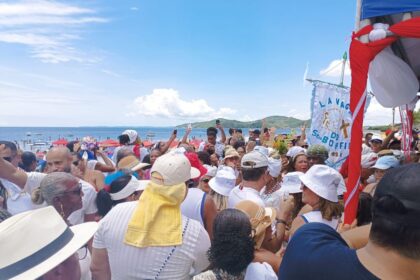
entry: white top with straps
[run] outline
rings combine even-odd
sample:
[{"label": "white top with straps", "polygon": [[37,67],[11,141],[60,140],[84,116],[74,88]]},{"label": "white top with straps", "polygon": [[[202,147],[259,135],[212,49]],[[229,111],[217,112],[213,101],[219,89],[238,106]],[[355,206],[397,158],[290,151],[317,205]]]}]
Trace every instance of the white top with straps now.
[{"label": "white top with straps", "polygon": [[193,219],[199,222],[204,226],[204,205],[205,201],[206,193],[199,189],[195,188],[189,188],[188,191],[187,195],[185,199],[182,203],[181,206],[181,213],[185,216],[191,219]]},{"label": "white top with straps", "polygon": [[334,218],[330,221],[327,220],[323,218],[321,212],[319,211],[311,211],[311,212],[301,215],[305,222],[305,223],[316,222],[322,223],[327,225],[333,228],[333,229],[337,229],[339,220],[336,218]]}]

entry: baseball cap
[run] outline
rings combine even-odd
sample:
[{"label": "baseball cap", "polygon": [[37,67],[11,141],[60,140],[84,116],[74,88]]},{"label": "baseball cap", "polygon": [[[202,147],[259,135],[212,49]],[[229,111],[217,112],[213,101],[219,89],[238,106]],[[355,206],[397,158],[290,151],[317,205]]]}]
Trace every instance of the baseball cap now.
[{"label": "baseball cap", "polygon": [[269,152],[268,148],[267,148],[263,146],[255,146],[253,150],[258,151],[262,153],[266,156],[268,157],[269,156]]},{"label": "baseball cap", "polygon": [[256,151],[252,151],[249,153],[245,154],[242,158],[241,163],[241,167],[247,169],[265,167],[269,165],[268,159],[269,158],[260,152]]},{"label": "baseball cap", "polygon": [[397,222],[418,228],[420,227],[418,216],[420,215],[420,190],[419,186],[420,178],[420,164],[416,163],[410,164],[394,168],[386,173],[377,186],[374,196],[374,201],[384,196],[391,196],[400,201],[408,211],[403,214],[392,214],[393,209],[381,209],[377,208],[373,204],[373,214],[384,214],[384,216]]},{"label": "baseball cap", "polygon": [[385,170],[399,166],[399,161],[393,156],[387,156],[389,155],[380,157],[379,158],[376,162],[371,168],[382,169],[380,170]]},{"label": "baseball cap", "polygon": [[287,192],[291,194],[297,193],[301,193],[302,191],[301,187],[302,183],[301,184],[300,176],[305,175],[303,174],[305,173],[296,171],[297,172],[290,172],[285,175],[282,180],[281,185],[281,191],[283,192]]},{"label": "baseball cap", "polygon": [[134,130],[126,130],[122,132],[122,135],[127,135],[129,138],[130,144],[133,144],[136,140],[138,136],[138,133]]},{"label": "baseball cap", "polygon": [[324,165],[316,164],[311,167],[305,174],[299,177],[302,183],[312,191],[319,196],[329,201],[334,202],[338,202],[338,195],[341,190],[339,192],[339,187],[341,187],[342,177],[336,170],[328,166]]},{"label": "baseball cap", "polygon": [[261,133],[262,132],[258,129],[255,129],[251,132],[257,135],[260,135]]},{"label": "baseball cap", "polygon": [[196,178],[200,176],[200,171],[196,168],[192,167],[188,159],[185,155],[176,153],[167,153],[157,158],[150,172],[151,176],[151,180],[158,184],[162,185],[171,186],[180,184],[185,182],[192,178]]},{"label": "baseball cap", "polygon": [[384,142],[383,141],[382,137],[378,136],[380,135],[374,134],[370,140],[370,142],[378,142],[376,143],[380,142]]}]

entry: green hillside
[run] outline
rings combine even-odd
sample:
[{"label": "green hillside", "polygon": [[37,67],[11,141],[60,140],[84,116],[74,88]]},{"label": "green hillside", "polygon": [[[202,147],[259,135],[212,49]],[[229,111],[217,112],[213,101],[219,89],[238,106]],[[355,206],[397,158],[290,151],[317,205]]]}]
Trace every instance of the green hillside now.
[{"label": "green hillside", "polygon": [[[292,117],[278,116],[272,116],[265,118],[266,127],[287,128],[296,128],[301,126],[305,121],[308,128],[310,125],[310,120],[300,120]],[[253,121],[245,122],[234,120],[225,119],[221,118],[220,121],[223,127],[228,128],[262,128],[262,120],[257,120]],[[215,119],[203,122],[198,122],[192,123],[192,128],[205,128],[215,126]],[[183,124],[176,127],[182,128],[186,128],[188,124]]]}]

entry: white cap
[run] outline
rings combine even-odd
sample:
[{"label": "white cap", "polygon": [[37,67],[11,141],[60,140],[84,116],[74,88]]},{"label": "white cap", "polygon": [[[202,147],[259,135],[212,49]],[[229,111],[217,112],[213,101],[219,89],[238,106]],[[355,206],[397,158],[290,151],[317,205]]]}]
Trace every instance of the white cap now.
[{"label": "white cap", "polygon": [[[167,153],[157,158],[154,164],[151,169],[151,180],[156,179],[158,184],[169,186],[177,185],[185,182],[192,178],[196,178],[200,176],[200,172],[197,168],[192,167],[188,159],[185,155],[176,153]],[[154,176],[153,172],[154,173],[158,173],[158,176]]]},{"label": "white cap", "polygon": [[243,156],[241,162],[241,167],[247,169],[265,167],[269,165],[268,161],[268,157],[258,151],[251,151]]},{"label": "white cap", "polygon": [[217,167],[205,164],[203,165],[207,170],[207,174],[206,172],[205,176],[214,177],[216,176],[217,171]]},{"label": "white cap", "polygon": [[271,158],[268,158],[268,162],[269,162],[268,166],[269,174],[271,177],[276,178],[280,175],[281,171],[282,164],[280,160],[275,159]]},{"label": "white cap", "polygon": [[209,181],[209,186],[216,192],[224,196],[229,196],[229,195],[231,191],[235,186],[236,181],[236,177],[233,168],[227,166],[223,166],[217,171],[216,176]]},{"label": "white cap", "polygon": [[302,172],[297,171],[295,172],[290,172],[285,175],[282,180],[281,185],[281,189],[279,189],[283,192],[287,192],[291,194],[297,193],[301,193],[302,191],[301,187],[302,183],[299,177],[305,174]]},{"label": "white cap", "polygon": [[373,134],[371,140],[370,138],[370,142],[378,141],[383,142],[383,140],[381,136],[376,134]]},{"label": "white cap", "polygon": [[334,202],[338,202],[338,196],[339,192],[338,189],[341,184],[342,178],[338,172],[334,169],[326,165],[317,164],[312,166],[305,174],[299,177],[302,183],[312,191],[319,196],[329,201]]},{"label": "white cap", "polygon": [[141,191],[145,189],[149,182],[149,180],[137,180],[137,178],[133,176],[132,175],[131,179],[125,187],[118,192],[116,193],[110,193],[110,195],[111,199],[115,201],[124,199],[128,197],[137,191]]},{"label": "white cap", "polygon": [[297,155],[299,154],[303,154],[306,153],[306,150],[303,148],[299,146],[294,146],[290,148],[286,154],[286,156],[293,158]]},{"label": "white cap", "polygon": [[262,153],[266,156],[268,157],[269,156],[269,152],[268,148],[267,148],[263,146],[255,146],[253,150],[256,151],[258,151]]},{"label": "white cap", "polygon": [[134,130],[126,130],[122,132],[122,135],[128,135],[130,142],[130,144],[133,144],[136,140],[138,136],[138,133]]}]

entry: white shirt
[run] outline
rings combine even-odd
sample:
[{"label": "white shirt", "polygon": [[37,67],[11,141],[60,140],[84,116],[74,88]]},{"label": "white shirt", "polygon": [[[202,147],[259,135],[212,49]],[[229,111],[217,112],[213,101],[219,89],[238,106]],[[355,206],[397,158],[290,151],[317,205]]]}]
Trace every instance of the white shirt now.
[{"label": "white shirt", "polygon": [[303,220],[304,218],[305,223],[317,222],[325,224],[336,230],[338,226],[339,220],[335,218],[334,218],[330,221],[327,220],[323,218],[321,212],[319,211],[312,211],[302,215]]},{"label": "white shirt", "polygon": [[7,209],[10,214],[14,215],[23,212],[35,209],[41,207],[41,206],[33,203],[31,199],[31,194],[26,191],[13,183],[4,179],[0,179],[0,181],[3,185],[7,192]]},{"label": "white shirt", "polygon": [[[99,228],[94,237],[93,248],[107,249],[112,279],[154,279],[165,260],[175,246],[157,246],[141,248],[133,246],[127,245],[123,242],[130,219],[137,206],[138,201],[121,203],[112,208],[110,212],[100,221]],[[204,270],[209,264],[206,253],[210,246],[210,241],[207,233],[203,227],[196,221],[188,218],[188,226],[183,237],[183,245],[177,246],[160,275],[158,279],[188,279]],[[182,228],[184,229],[186,224],[187,218],[182,215]]]},{"label": "white shirt", "polygon": [[254,262],[253,262],[248,265],[245,276],[244,280],[253,280],[257,279],[262,280],[277,280],[278,278],[276,274],[270,265],[265,262],[264,263]]},{"label": "white shirt", "polygon": [[[82,200],[82,208],[70,214],[68,221],[73,225],[79,224],[84,222],[84,215],[93,214],[97,212],[96,201],[95,203],[96,197],[96,193],[95,189],[92,185],[85,181],[79,179],[82,186],[83,195]],[[31,194],[35,189],[39,187],[42,180],[47,174],[36,172],[27,173],[28,178],[24,188],[27,192]]]},{"label": "white shirt", "polygon": [[205,192],[199,189],[195,188],[189,188],[187,194],[186,198],[184,200],[181,205],[181,213],[185,216],[200,222],[200,224],[204,226],[204,220],[203,222],[204,214],[204,206],[206,194]]},{"label": "white shirt", "polygon": [[241,201],[246,200],[250,200],[263,207],[265,207],[264,201],[262,199],[259,192],[257,190],[247,187],[242,187],[242,189],[241,190],[239,186],[236,186],[230,193],[228,199],[228,208],[233,208]]}]

